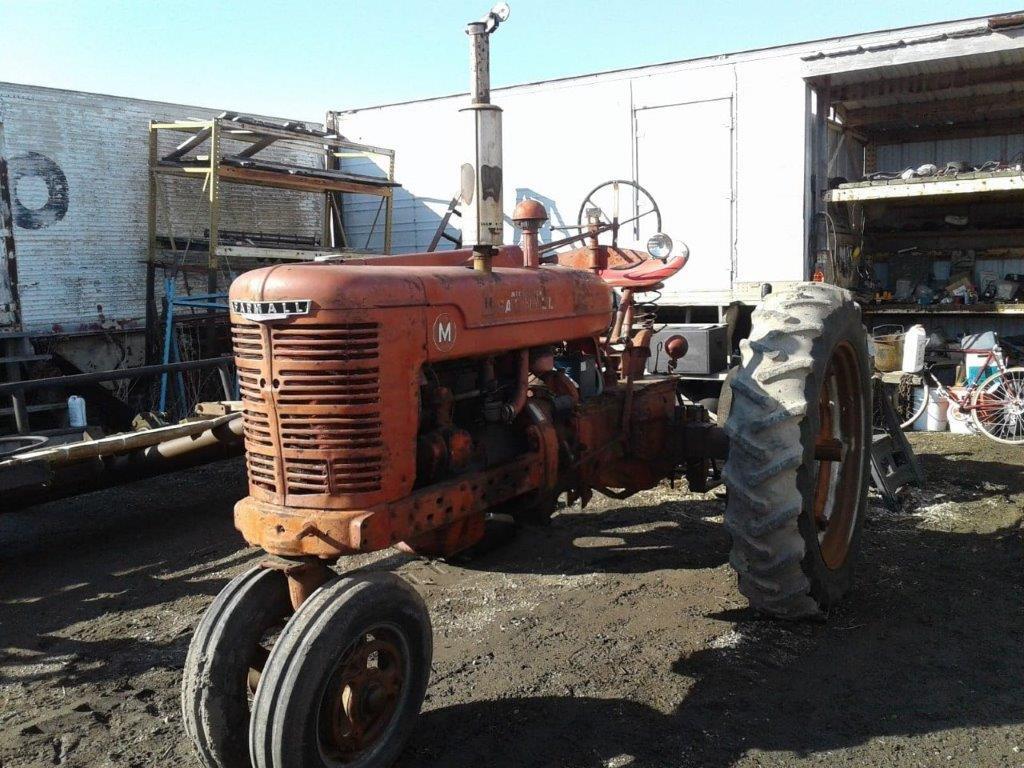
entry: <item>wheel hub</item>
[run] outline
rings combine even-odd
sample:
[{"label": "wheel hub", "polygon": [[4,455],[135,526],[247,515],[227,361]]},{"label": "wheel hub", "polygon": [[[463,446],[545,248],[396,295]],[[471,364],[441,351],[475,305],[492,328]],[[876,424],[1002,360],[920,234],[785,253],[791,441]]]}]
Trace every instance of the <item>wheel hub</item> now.
[{"label": "wheel hub", "polygon": [[819,431],[816,441],[818,445],[839,444],[839,458],[820,458],[817,462],[817,473],[812,511],[822,558],[830,569],[840,568],[846,560],[856,520],[860,497],[862,451],[866,449],[862,442],[862,424],[866,415],[863,410],[860,387],[860,370],[856,351],[847,343],[842,343],[834,351],[827,368],[819,400]]},{"label": "wheel hub", "polygon": [[328,690],[326,713],[329,727],[322,737],[324,752],[344,764],[373,746],[386,730],[397,709],[405,683],[403,645],[386,630],[376,630],[360,638],[347,652]]}]

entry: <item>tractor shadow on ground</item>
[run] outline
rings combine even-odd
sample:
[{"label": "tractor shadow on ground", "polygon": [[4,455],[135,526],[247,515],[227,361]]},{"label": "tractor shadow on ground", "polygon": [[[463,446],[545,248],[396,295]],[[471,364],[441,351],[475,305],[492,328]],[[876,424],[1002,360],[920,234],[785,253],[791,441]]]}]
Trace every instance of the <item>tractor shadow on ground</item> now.
[{"label": "tractor shadow on ground", "polygon": [[[5,555],[0,562],[0,683],[52,680],[54,684],[71,685],[132,675],[159,666],[180,668],[193,627],[200,617],[192,597],[202,597],[202,606],[228,582],[222,572],[255,557],[232,527],[232,504],[245,493],[244,467],[234,460],[83,495],[0,516],[0,537]],[[168,606],[157,624],[141,627],[133,623],[132,611],[160,605]],[[89,623],[101,619],[100,631]]]},{"label": "tractor shadow on ground", "polygon": [[[423,715],[400,767],[486,764],[495,768],[531,766],[730,766],[751,750],[811,755],[862,745],[874,738],[936,734],[957,728],[1024,724],[1024,701],[1018,693],[1024,667],[1019,645],[1024,626],[1021,529],[1019,523],[988,533],[946,531],[911,515],[870,519],[854,593],[823,623],[781,623],[762,619],[747,608],[715,614],[735,642],[664,661],[678,677],[679,702],[669,712],[622,698],[551,696],[483,701],[436,709]],[[1016,492],[1024,487],[1018,466],[926,455],[924,462],[927,476],[947,479],[951,469],[979,484],[1004,482]],[[1006,741],[1006,755],[990,754],[980,762],[1005,765],[1015,760]],[[942,749],[941,738],[916,748]]]},{"label": "tractor shadow on ground", "polygon": [[456,561],[458,565],[475,570],[538,575],[578,575],[588,573],[644,573],[662,570],[715,568],[727,562],[730,544],[729,534],[717,518],[724,513],[724,501],[716,498],[705,500],[683,500],[631,506],[629,500],[622,502],[605,500],[584,510],[577,506],[562,509],[554,515],[549,526],[521,526],[504,544]]}]

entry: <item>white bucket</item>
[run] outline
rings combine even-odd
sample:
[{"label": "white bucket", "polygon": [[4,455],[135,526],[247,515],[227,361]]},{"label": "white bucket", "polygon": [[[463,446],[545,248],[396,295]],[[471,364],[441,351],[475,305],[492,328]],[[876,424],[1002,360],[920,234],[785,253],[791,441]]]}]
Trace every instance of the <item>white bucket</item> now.
[{"label": "white bucket", "polygon": [[961,434],[976,434],[976,428],[970,413],[961,411],[957,402],[953,400],[948,401],[947,415],[950,433]]},{"label": "white bucket", "polygon": [[[928,403],[926,407],[913,423],[912,426],[915,431],[928,431],[932,432],[947,431],[947,412],[949,401],[935,389],[929,389]],[[914,411],[920,408],[924,394],[924,388],[919,386],[914,388],[913,395]]]}]

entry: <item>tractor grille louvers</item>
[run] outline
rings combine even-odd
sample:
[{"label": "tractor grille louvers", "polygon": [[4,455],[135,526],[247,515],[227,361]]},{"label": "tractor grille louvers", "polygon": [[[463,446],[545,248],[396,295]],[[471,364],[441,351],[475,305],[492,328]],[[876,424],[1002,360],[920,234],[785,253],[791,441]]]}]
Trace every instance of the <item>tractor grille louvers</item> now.
[{"label": "tractor grille louvers", "polygon": [[372,493],[381,489],[383,447],[379,383],[379,342],[376,322],[338,325],[271,327],[264,329],[254,324],[235,324],[232,331],[243,406],[248,469],[251,485],[272,494],[333,495]]}]

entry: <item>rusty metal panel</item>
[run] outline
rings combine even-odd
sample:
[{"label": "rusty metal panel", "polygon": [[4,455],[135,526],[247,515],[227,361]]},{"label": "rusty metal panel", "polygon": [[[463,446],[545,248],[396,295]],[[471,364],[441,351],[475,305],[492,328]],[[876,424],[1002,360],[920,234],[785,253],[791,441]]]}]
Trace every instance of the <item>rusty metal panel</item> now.
[{"label": "rusty metal panel", "polygon": [[14,226],[11,204],[11,195],[8,169],[6,160],[3,123],[0,121],[0,330],[17,330],[20,326],[20,313],[17,288],[17,267],[15,245],[13,234]]},{"label": "rusty metal panel", "polygon": [[[150,120],[207,119],[220,114],[218,110],[12,84],[0,83],[0,122],[4,123],[11,176],[14,233],[18,248],[19,290],[25,329],[62,332],[140,326],[145,319],[145,261],[147,248],[148,158],[148,127]],[[323,197],[279,190],[223,185],[221,228],[270,234],[320,235],[322,228]],[[177,231],[203,237],[208,221],[200,200],[202,183],[162,178],[160,189]],[[273,158],[314,165],[311,155],[293,158],[286,148]],[[167,231],[167,223],[162,217],[158,229]]]}]

